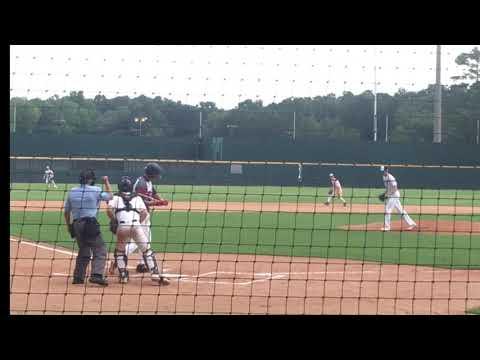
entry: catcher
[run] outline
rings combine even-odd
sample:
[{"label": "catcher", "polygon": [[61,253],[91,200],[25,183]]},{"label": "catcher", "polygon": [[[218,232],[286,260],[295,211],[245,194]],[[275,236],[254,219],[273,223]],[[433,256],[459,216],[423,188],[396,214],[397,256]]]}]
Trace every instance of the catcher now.
[{"label": "catcher", "polygon": [[330,173],[329,176],[331,184],[331,188],[328,193],[329,196],[328,196],[327,200],[324,204],[328,207],[332,201],[332,199],[336,197],[342,201],[343,203],[344,208],[348,205],[343,197],[343,192],[341,184],[339,180],[335,177],[333,173]]},{"label": "catcher", "polygon": [[107,214],[111,220],[110,229],[117,236],[116,248],[114,253],[115,261],[119,274],[119,279],[120,283],[128,283],[129,275],[127,268],[128,258],[126,251],[127,242],[131,239],[133,239],[141,253],[148,270],[151,274],[151,280],[162,285],[169,285],[169,280],[161,275],[160,271],[162,267],[157,265],[157,261],[154,253],[150,247],[150,242],[146,235],[143,223],[148,216],[148,212],[144,202],[140,196],[133,192],[133,183],[130,177],[124,176],[118,185],[119,192],[114,195],[113,199],[108,202]]},{"label": "catcher", "polygon": [[[151,224],[150,219],[153,206],[163,206],[168,205],[168,201],[161,198],[157,193],[153,185],[152,181],[156,179],[161,179],[161,177],[164,172],[162,168],[156,163],[148,163],[144,170],[144,175],[138,178],[133,185],[133,191],[142,198],[148,212],[148,216],[141,222],[144,231],[149,243],[151,242]],[[127,256],[139,250],[137,245],[133,240],[126,245],[126,252]],[[149,271],[149,270],[142,257],[136,267],[136,273],[144,273]],[[109,271],[112,275],[115,271],[116,265],[114,260],[111,264]]]}]

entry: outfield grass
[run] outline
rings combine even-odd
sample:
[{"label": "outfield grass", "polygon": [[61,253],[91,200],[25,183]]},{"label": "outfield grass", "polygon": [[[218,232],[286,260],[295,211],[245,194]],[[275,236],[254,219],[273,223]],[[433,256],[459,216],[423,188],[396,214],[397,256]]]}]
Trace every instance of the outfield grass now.
[{"label": "outfield grass", "polygon": [[[258,202],[321,203],[325,202],[328,188],[322,187],[292,187],[250,186],[205,186],[173,185],[156,185],[157,190],[164,198],[174,201]],[[436,205],[480,207],[480,190],[441,190],[419,189],[402,189],[402,204],[407,205]],[[45,184],[12,183],[10,194],[10,200],[64,200],[67,191],[78,184],[58,184],[58,189],[52,188],[48,189]],[[349,203],[370,204],[379,204],[377,197],[383,191],[382,188],[361,189],[357,188],[344,188],[344,197]],[[112,186],[116,189],[116,185]]]},{"label": "outfield grass", "polygon": [[[153,218],[153,248],[158,251],[178,252],[229,253],[300,256],[347,259],[402,264],[412,264],[460,268],[480,268],[480,236],[449,234],[444,235],[407,232],[380,232],[348,231],[339,229],[342,225],[381,222],[383,218],[380,214],[329,214],[253,213],[155,212]],[[10,211],[10,234],[36,241],[45,242],[72,249],[77,248],[67,233],[62,212],[32,212]],[[104,237],[112,252],[115,240],[108,230],[108,221],[105,213],[101,212],[99,217]],[[421,220],[440,219],[453,221],[454,217],[449,215],[435,216],[422,215]],[[480,221],[480,216],[455,216],[456,220]]]},{"label": "outfield grass", "polygon": [[480,315],[480,307],[475,308],[469,309],[465,312],[468,314]]}]

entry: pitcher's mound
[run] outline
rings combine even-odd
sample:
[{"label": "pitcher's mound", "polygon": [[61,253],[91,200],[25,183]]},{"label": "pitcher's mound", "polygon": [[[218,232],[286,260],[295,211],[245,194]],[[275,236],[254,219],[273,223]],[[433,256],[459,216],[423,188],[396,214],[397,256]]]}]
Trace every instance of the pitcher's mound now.
[{"label": "pitcher's mound", "polygon": [[[436,221],[432,220],[423,220],[417,222],[417,227],[412,230],[407,230],[408,226],[402,221],[392,221],[391,226],[391,231],[419,232],[428,233],[452,233],[470,235],[468,234],[476,235],[480,235],[480,222],[458,221],[448,221],[440,220]],[[347,230],[379,231],[382,231],[383,223],[371,223],[367,224],[358,224],[342,227]]]}]

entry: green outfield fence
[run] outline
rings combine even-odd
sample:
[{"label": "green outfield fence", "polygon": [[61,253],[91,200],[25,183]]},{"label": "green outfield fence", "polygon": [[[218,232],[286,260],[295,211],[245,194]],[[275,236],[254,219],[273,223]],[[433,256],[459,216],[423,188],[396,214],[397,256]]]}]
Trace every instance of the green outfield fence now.
[{"label": "green outfield fence", "polygon": [[[480,166],[476,162],[406,163],[400,162],[207,160],[117,156],[35,156],[10,154],[10,313],[15,314],[373,314],[473,314],[480,304]],[[165,168],[165,176],[155,184],[160,195],[169,201],[168,206],[156,207],[151,214],[152,247],[165,275],[171,279],[168,287],[152,283],[149,273],[136,273],[139,254],[130,255],[128,265],[131,277],[127,284],[118,283],[118,273],[108,271],[117,239],[110,231],[104,203],[100,208],[98,218],[109,255],[105,270],[110,284],[102,288],[92,284],[71,284],[77,245],[67,232],[63,215],[63,203],[71,188],[77,186],[78,174],[85,168],[95,168],[98,186],[102,186],[101,177],[107,175],[115,186],[123,174],[138,178],[148,162],[156,162]],[[400,216],[393,211],[390,231],[383,231],[385,206],[377,197],[384,190],[379,165],[389,165],[399,184],[402,205],[417,225],[409,230]],[[330,172],[342,181],[344,203],[336,197],[326,204]],[[43,175],[46,164],[55,171],[56,187],[43,183]]]},{"label": "green outfield fence", "polygon": [[[419,187],[461,189],[476,189],[480,185],[474,169],[478,164],[480,153],[478,145],[456,144],[395,144],[336,141],[316,136],[304,137],[296,141],[286,136],[257,138],[211,137],[200,139],[192,137],[176,138],[146,136],[142,137],[124,136],[67,135],[63,136],[53,135],[38,136],[28,135],[10,135],[10,155],[15,157],[46,158],[63,154],[77,158],[104,158],[96,165],[113,176],[127,172],[138,173],[139,161],[106,161],[107,158],[127,159],[148,158],[174,160],[164,165],[170,168],[165,181],[174,184],[263,185],[296,185],[296,163],[301,162],[305,164],[304,185],[317,186],[323,182],[329,166],[340,171],[345,183],[357,187],[368,187],[379,179],[374,172],[365,171],[361,164],[389,163],[402,166],[397,170],[404,187],[415,188]],[[36,173],[46,165],[40,160],[19,160],[9,163],[13,181],[35,181]],[[176,160],[227,161],[240,161],[245,163],[243,176],[230,176],[228,163],[211,163],[202,167],[206,171],[192,171],[192,166],[186,167]],[[66,161],[57,161],[57,176],[60,181],[73,181],[78,164]],[[270,166],[270,163],[295,163],[291,166]],[[251,162],[261,162],[263,166],[250,166]],[[340,167],[335,165],[317,166],[323,164],[348,164]],[[448,169],[452,165],[458,169],[453,172]]]},{"label": "green outfield fence", "polygon": [[[166,171],[163,181],[167,184],[228,185],[271,186],[296,186],[298,182],[298,165],[302,164],[302,186],[328,186],[328,174],[334,172],[341,178],[343,184],[350,187],[367,188],[373,185],[382,186],[382,181],[378,173],[379,163],[298,162],[288,161],[251,161],[187,160],[159,159]],[[92,167],[113,178],[119,178],[124,175],[135,176],[142,172],[148,161],[158,161],[153,158],[78,157],[18,156],[10,156],[11,182],[37,182],[41,180],[46,164],[54,168],[57,181],[65,183],[76,182],[80,170],[86,167]],[[439,165],[387,164],[395,168],[397,174],[402,180],[402,188],[454,189],[479,189],[479,166],[471,165]]]}]

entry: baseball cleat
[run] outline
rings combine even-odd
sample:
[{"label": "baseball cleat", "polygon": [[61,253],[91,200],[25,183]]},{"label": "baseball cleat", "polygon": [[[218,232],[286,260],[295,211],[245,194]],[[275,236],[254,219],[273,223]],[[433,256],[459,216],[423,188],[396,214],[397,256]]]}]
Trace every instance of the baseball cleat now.
[{"label": "baseball cleat", "polygon": [[93,276],[89,278],[89,282],[92,283],[103,286],[108,286],[108,282],[104,277],[98,276]]},{"label": "baseball cleat", "polygon": [[417,225],[415,224],[416,225],[412,225],[407,228],[407,230],[413,230],[417,228]]},{"label": "baseball cleat", "polygon": [[329,202],[325,202],[324,205],[329,206],[331,204]]},{"label": "baseball cleat", "polygon": [[165,285],[165,286],[170,284],[170,283],[169,279],[157,273],[152,273],[151,278],[153,282],[157,282],[160,285]]},{"label": "baseball cleat", "polygon": [[390,231],[390,228],[383,227],[379,230],[384,231]]},{"label": "baseball cleat", "polygon": [[137,273],[144,273],[149,272],[149,270],[147,266],[146,265],[146,264],[141,263],[137,265],[136,270]]},{"label": "baseball cleat", "polygon": [[119,277],[119,282],[124,284],[128,283],[129,277],[129,275],[128,270],[122,270],[118,272],[120,273]]},{"label": "baseball cleat", "polygon": [[170,280],[169,279],[165,277],[161,277],[159,281],[159,284],[162,285],[166,286],[170,284]]},{"label": "baseball cleat", "polygon": [[343,206],[346,207],[347,207],[347,203],[344,203]]}]

